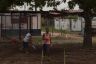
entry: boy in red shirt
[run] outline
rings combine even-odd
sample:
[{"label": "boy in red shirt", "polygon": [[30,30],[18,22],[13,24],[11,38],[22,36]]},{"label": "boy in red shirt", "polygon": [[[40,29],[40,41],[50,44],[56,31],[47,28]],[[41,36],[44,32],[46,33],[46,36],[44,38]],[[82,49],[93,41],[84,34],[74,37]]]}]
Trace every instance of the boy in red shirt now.
[{"label": "boy in red shirt", "polygon": [[49,50],[50,44],[51,46],[51,35],[49,34],[49,30],[50,29],[46,28],[46,33],[44,33],[42,38],[43,40],[43,51],[45,55]]}]

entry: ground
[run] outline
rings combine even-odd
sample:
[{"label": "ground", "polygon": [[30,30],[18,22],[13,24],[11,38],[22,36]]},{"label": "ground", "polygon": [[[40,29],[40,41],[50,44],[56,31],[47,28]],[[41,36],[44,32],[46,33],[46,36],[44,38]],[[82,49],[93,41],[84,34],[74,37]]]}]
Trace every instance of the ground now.
[{"label": "ground", "polygon": [[[66,64],[95,64],[96,60],[95,57],[96,59],[96,48],[95,47],[87,49],[88,48],[84,48],[78,45],[74,46],[71,45],[70,47],[66,49]],[[72,47],[71,48],[71,46],[72,46]]]},{"label": "ground", "polygon": [[[61,44],[59,44],[57,43],[52,45],[52,48],[51,46],[49,54],[45,55],[42,60],[42,47],[40,43],[40,45],[36,45],[37,47],[36,51],[35,49],[34,51],[31,47],[29,51],[31,52],[27,53],[24,53],[20,47],[19,48],[15,48],[14,46],[7,44],[4,43],[0,45],[0,64],[65,64],[63,63],[68,64],[95,64],[96,62],[96,48],[95,44],[94,47],[90,48],[86,48],[82,47],[82,43],[75,41],[73,40],[75,39],[69,40],[71,39],[67,39],[67,40],[62,41],[64,40],[57,41],[60,43],[61,42],[65,42]],[[70,42],[68,41],[70,40]],[[55,41],[56,43],[56,40]]]},{"label": "ground", "polygon": [[51,48],[50,53],[44,56],[43,60],[41,59],[42,57],[42,47],[41,46],[37,46],[40,48],[37,48],[37,50],[30,49],[30,52],[29,53],[25,53],[21,50],[16,48],[11,48],[11,46],[8,50],[8,48],[4,49],[5,48],[1,49],[0,58],[0,64],[40,64],[42,60],[43,62],[43,64],[55,64],[53,63],[58,64],[59,63],[63,64],[63,56],[62,58],[63,54],[62,50],[63,51],[62,49],[64,49],[59,46],[57,50],[56,48],[55,50],[55,46],[57,48],[57,46],[52,45],[54,46],[52,47]]}]

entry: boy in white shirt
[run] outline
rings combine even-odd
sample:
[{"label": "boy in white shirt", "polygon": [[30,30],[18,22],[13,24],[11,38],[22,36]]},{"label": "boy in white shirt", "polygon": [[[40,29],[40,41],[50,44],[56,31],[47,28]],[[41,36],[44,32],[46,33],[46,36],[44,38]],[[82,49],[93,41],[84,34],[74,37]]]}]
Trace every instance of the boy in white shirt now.
[{"label": "boy in white shirt", "polygon": [[27,33],[23,40],[23,46],[24,52],[27,52],[28,51],[29,43],[31,38],[31,34],[29,33]]}]

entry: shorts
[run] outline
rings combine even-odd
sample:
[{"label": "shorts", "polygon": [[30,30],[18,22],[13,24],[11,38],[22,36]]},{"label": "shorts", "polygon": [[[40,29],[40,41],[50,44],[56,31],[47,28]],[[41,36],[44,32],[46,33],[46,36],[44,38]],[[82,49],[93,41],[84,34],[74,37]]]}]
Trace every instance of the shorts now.
[{"label": "shorts", "polygon": [[43,44],[43,50],[45,53],[49,51],[50,45],[51,44]]}]

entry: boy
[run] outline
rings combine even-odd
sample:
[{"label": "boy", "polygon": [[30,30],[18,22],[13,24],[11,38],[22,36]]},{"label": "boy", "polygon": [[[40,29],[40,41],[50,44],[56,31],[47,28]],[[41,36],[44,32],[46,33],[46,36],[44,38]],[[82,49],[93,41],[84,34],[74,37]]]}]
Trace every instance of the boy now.
[{"label": "boy", "polygon": [[29,44],[31,38],[31,34],[29,33],[27,33],[23,40],[23,46],[24,52],[28,52]]},{"label": "boy", "polygon": [[43,40],[43,49],[45,55],[49,50],[49,49],[51,42],[51,35],[49,34],[49,30],[50,29],[46,28],[46,33],[44,33],[42,38]]}]

